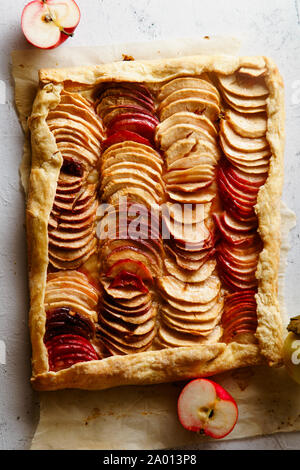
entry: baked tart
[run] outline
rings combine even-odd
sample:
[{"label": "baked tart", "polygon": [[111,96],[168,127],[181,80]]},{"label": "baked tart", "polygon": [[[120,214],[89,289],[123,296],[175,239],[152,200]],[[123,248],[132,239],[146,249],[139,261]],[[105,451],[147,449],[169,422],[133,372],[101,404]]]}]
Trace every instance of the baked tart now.
[{"label": "baked tart", "polygon": [[283,81],[273,61],[263,57],[194,56],[182,58],[148,61],[126,61],[87,67],[64,69],[42,69],[39,73],[40,84],[29,120],[31,138],[32,160],[27,208],[27,224],[30,294],[30,326],[32,346],[32,386],[40,391],[73,388],[94,390],[129,384],[151,384],[211,375],[232,369],[260,364],[279,365],[282,359],[282,325],[277,293],[280,246],[280,202],[283,178],[284,131]]}]

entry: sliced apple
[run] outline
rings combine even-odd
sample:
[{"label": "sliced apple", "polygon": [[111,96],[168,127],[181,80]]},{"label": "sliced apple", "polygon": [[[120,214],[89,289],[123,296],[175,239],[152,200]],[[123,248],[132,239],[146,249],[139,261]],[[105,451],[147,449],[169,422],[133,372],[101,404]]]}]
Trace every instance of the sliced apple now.
[{"label": "sliced apple", "polygon": [[245,76],[244,74],[235,73],[230,75],[223,75],[219,74],[218,79],[223,89],[232,94],[240,97],[249,98],[259,98],[263,97],[265,99],[269,92],[263,77],[262,78]]},{"label": "sliced apple", "polygon": [[167,105],[161,108],[160,114],[159,116],[161,121],[162,121],[175,114],[181,112],[189,112],[197,114],[203,114],[209,119],[215,121],[219,118],[220,110],[219,105],[214,102],[208,99],[199,97],[190,96],[185,98],[179,99],[173,101]]},{"label": "sliced apple", "polygon": [[178,416],[181,423],[186,430],[197,432],[202,432],[211,437],[218,439],[223,438],[229,434],[233,429],[238,419],[238,409],[235,401],[231,395],[223,388],[219,384],[207,379],[200,378],[189,382],[183,389],[178,400]]},{"label": "sliced apple", "polygon": [[225,114],[225,117],[227,121],[238,135],[242,137],[249,138],[261,138],[266,136],[267,126],[267,118],[266,114],[256,114],[252,116],[246,115],[239,113],[232,109],[228,109]]},{"label": "sliced apple", "polygon": [[145,264],[140,261],[129,259],[121,259],[115,262],[109,269],[106,273],[106,277],[113,279],[119,272],[123,270],[134,274],[139,277],[143,280],[148,280],[152,281],[153,278],[150,271],[145,265]]},{"label": "sliced apple", "polygon": [[46,345],[48,353],[49,367],[50,371],[56,372],[69,367],[79,362],[85,362],[100,359],[92,344],[85,338],[79,335],[67,334],[63,334],[54,337],[47,341]]},{"label": "sliced apple", "polygon": [[174,299],[181,300],[192,303],[207,303],[213,300],[217,296],[220,289],[220,280],[215,276],[213,275],[201,283],[186,284],[185,282],[180,281],[172,276],[165,276],[158,279],[158,286],[165,294]]},{"label": "sliced apple", "polygon": [[95,330],[94,324],[86,317],[76,312],[74,312],[69,308],[64,307],[56,309],[47,311],[46,330],[44,340],[46,342],[53,337],[63,334],[73,334],[81,336],[87,339],[90,339],[94,336]]},{"label": "sliced apple", "polygon": [[23,10],[21,22],[24,34],[29,43],[41,49],[51,49],[56,47],[63,43],[68,37],[73,36],[74,32],[80,21],[80,11],[78,6],[74,0],[34,0],[25,6]]},{"label": "sliced apple", "polygon": [[208,81],[200,78],[190,77],[180,77],[169,81],[160,88],[158,96],[158,101],[162,101],[168,96],[176,90],[180,90],[185,88],[201,90],[205,90],[219,97],[218,90]]}]

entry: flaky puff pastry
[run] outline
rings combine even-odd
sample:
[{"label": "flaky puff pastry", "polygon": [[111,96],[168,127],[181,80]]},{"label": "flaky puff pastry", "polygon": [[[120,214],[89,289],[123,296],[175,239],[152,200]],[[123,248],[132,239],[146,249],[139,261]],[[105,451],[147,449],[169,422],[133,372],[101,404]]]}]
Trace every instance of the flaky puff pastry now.
[{"label": "flaky puff pastry", "polygon": [[[131,384],[148,384],[180,380],[201,376],[209,376],[231,369],[264,363],[271,365],[280,365],[283,339],[282,321],[277,296],[278,273],[280,250],[280,203],[283,180],[284,130],[284,98],[283,83],[276,66],[268,57],[193,56],[181,58],[146,61],[132,61],[66,69],[42,69],[39,74],[40,84],[29,121],[31,136],[32,160],[27,207],[27,229],[31,307],[30,312],[30,327],[32,346],[32,386],[38,390],[54,390],[66,388],[77,388],[93,390]],[[55,195],[62,159],[54,138],[47,125],[46,119],[49,111],[59,105],[61,90],[88,92],[104,81],[118,81],[141,82],[155,86],[179,76],[198,76],[207,72],[232,74],[241,67],[266,68],[265,78],[269,91],[267,102],[267,137],[272,153],[267,181],[260,189],[255,209],[259,224],[258,230],[263,243],[263,249],[260,254],[256,275],[258,280],[257,305],[258,326],[256,332],[257,344],[221,343],[149,351],[125,356],[113,356],[101,360],[75,364],[71,367],[57,372],[49,372],[47,351],[43,341],[46,315],[44,307],[44,301],[48,264],[48,221]]]}]

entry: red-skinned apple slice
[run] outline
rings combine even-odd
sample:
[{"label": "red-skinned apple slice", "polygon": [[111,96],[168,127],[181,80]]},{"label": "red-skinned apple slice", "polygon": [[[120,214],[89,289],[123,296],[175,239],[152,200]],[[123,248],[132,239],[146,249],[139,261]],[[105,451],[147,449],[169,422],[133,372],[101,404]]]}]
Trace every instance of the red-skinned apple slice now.
[{"label": "red-skinned apple slice", "polygon": [[124,270],[122,270],[122,271],[118,273],[116,277],[114,278],[109,287],[110,288],[117,288],[131,286],[135,287],[135,288],[143,293],[147,293],[148,289],[145,285],[140,277],[133,273],[128,272]]},{"label": "red-skinned apple slice", "polygon": [[229,243],[234,245],[243,246],[248,244],[249,246],[253,241],[256,236],[256,232],[250,234],[249,231],[241,231],[243,232],[234,231],[229,228],[224,224],[224,220],[223,215],[214,214],[214,219],[222,237]]},{"label": "red-skinned apple slice", "polygon": [[69,334],[65,334],[61,335],[55,336],[45,343],[48,351],[49,361],[49,366],[50,370],[57,371],[69,367],[74,364],[80,362],[84,362],[99,359],[98,355],[89,341],[85,338],[81,336]]},{"label": "red-skinned apple slice", "polygon": [[143,280],[153,280],[152,275],[148,268],[140,261],[129,259],[121,259],[114,263],[109,269],[106,274],[106,277],[111,278],[115,278],[120,271],[126,271],[134,274],[139,277]]},{"label": "red-skinned apple slice", "polygon": [[231,395],[223,388],[219,384],[207,379],[199,378],[188,383],[183,389],[178,400],[178,416],[181,423],[185,429],[196,432],[201,432],[211,437],[218,439],[222,438],[229,434],[233,429],[238,419],[238,409],[235,401]]},{"label": "red-skinned apple slice", "polygon": [[149,146],[152,146],[151,142],[147,139],[141,136],[135,132],[133,132],[126,130],[120,130],[116,132],[115,132],[108,137],[102,144],[103,150],[104,150],[113,145],[122,142],[127,141],[131,141]]},{"label": "red-skinned apple slice", "polygon": [[146,139],[152,142],[154,137],[155,129],[157,124],[150,121],[144,118],[132,118],[134,117],[126,118],[122,118],[122,115],[109,129],[108,134],[109,136],[119,131],[127,131],[134,132],[140,135]]},{"label": "red-skinned apple slice", "polygon": [[254,188],[252,189],[258,191],[259,187],[263,185],[266,180],[267,174],[257,174],[259,175],[253,174],[245,173],[228,163],[225,167],[223,166],[224,170],[227,175],[232,177],[236,182],[237,185],[238,181],[241,185],[248,187],[249,186]]},{"label": "red-skinned apple slice", "polygon": [[230,276],[224,271],[223,270],[220,274],[223,281],[231,291],[240,291],[245,289],[246,290],[255,288],[257,285],[257,281],[250,281],[248,282],[235,279],[234,279]]},{"label": "red-skinned apple slice", "polygon": [[153,115],[150,113],[144,112],[146,113],[134,112],[126,112],[128,113],[123,113],[116,116],[112,119],[107,127],[110,128],[114,126],[116,124],[121,120],[121,121],[129,119],[129,120],[133,119],[137,119],[145,121],[150,121],[148,122],[156,126],[159,124],[159,120]]},{"label": "red-skinned apple slice", "polygon": [[226,228],[232,231],[240,234],[243,233],[251,232],[253,230],[257,227],[257,221],[243,222],[237,220],[225,211],[224,211],[222,215],[222,221]]},{"label": "red-skinned apple slice", "polygon": [[243,189],[237,188],[227,176],[223,170],[220,166],[218,173],[218,182],[225,186],[230,193],[231,193],[233,198],[235,198],[240,201],[246,205],[256,205],[257,195],[254,191],[250,192],[246,190],[249,189],[245,186],[244,185]]},{"label": "red-skinned apple slice", "polygon": [[119,105],[108,107],[101,114],[102,119],[105,126],[108,127],[112,121],[116,116],[122,115],[126,113],[137,113],[155,118],[155,116],[141,106],[130,104],[124,105],[126,104],[122,105]]},{"label": "red-skinned apple slice", "polygon": [[34,0],[25,6],[22,15],[21,23],[24,34],[29,43],[41,49],[51,49],[56,47],[63,43],[68,37],[72,36],[80,20],[80,11],[78,6],[74,0]]}]

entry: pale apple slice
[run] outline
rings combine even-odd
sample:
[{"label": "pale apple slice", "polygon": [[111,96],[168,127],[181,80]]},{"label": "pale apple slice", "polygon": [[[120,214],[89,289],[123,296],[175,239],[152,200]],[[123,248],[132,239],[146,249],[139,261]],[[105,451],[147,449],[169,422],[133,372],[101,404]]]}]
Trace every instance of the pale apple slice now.
[{"label": "pale apple slice", "polygon": [[185,322],[181,322],[171,318],[164,314],[162,314],[161,317],[164,324],[175,332],[180,334],[187,335],[192,335],[196,337],[200,336],[204,338],[208,336],[213,332],[214,328],[203,328],[203,325],[195,323],[190,324]]},{"label": "pale apple slice", "polygon": [[125,153],[120,153],[116,156],[110,156],[103,160],[101,169],[103,173],[106,169],[110,169],[113,165],[122,164],[140,164],[148,167],[156,172],[161,175],[162,173],[162,164],[156,161],[150,156],[143,154],[133,153],[129,153],[123,152]]},{"label": "pale apple slice", "polygon": [[[128,325],[128,328],[129,332],[132,327],[135,328],[145,324],[146,322],[151,321],[149,320],[155,321],[154,317],[155,317],[154,311],[150,309],[149,310],[149,311],[144,314],[139,315],[135,316],[131,316],[119,314],[110,311],[106,309],[102,310],[102,317],[104,317],[108,314],[113,319],[117,322],[123,322]],[[105,324],[105,321],[102,323]],[[108,323],[109,325],[109,320]]]},{"label": "pale apple slice", "polygon": [[197,204],[187,204],[183,205],[178,203],[167,202],[162,205],[161,210],[162,216],[168,217],[179,223],[189,224],[202,222],[207,218],[210,212],[211,207],[211,203]]},{"label": "pale apple slice", "polygon": [[91,166],[95,166],[99,159],[99,154],[97,155],[94,153],[88,150],[84,147],[80,145],[69,142],[64,141],[62,142],[57,142],[57,146],[63,157],[64,158],[70,158],[74,157],[80,161],[82,160],[86,161],[87,164]]},{"label": "pale apple slice", "polygon": [[266,67],[260,68],[251,67],[247,66],[242,66],[244,67],[240,67],[240,68],[238,71],[239,74],[246,75],[250,77],[255,78],[263,76],[267,71]]},{"label": "pale apple slice", "polygon": [[206,303],[196,303],[185,301],[180,299],[176,300],[170,297],[167,297],[166,294],[162,293],[162,296],[167,303],[174,308],[183,312],[191,313],[201,313],[210,311],[219,301],[219,294],[218,292],[215,298],[214,298],[210,301]]},{"label": "pale apple slice", "polygon": [[223,438],[233,430],[238,418],[238,409],[235,401],[229,393],[218,384],[209,380],[201,378],[202,379],[196,379],[190,382],[185,386],[180,395],[178,401],[178,416],[180,421],[184,428],[190,431],[203,432],[207,435],[217,439]]},{"label": "pale apple slice", "polygon": [[93,238],[95,234],[93,229],[84,234],[80,237],[74,237],[70,238],[66,237],[57,238],[59,237],[54,238],[54,237],[49,235],[49,247],[58,249],[71,250],[77,250],[81,249],[87,245]]},{"label": "pale apple slice", "polygon": [[[67,238],[69,234],[78,232],[81,233],[88,229],[88,228],[92,227],[91,231],[94,230],[94,225],[96,216],[95,212],[92,216],[87,218],[88,219],[81,220],[77,223],[73,223],[72,220],[69,222],[64,222],[55,220],[50,217],[48,223],[48,228],[51,232],[56,230],[62,234],[63,238],[65,233]],[[57,239],[57,234],[56,237]]]},{"label": "pale apple slice", "polygon": [[94,115],[94,112],[93,103],[84,97],[79,93],[71,92],[69,92],[64,89],[61,93],[60,98],[60,103],[65,104],[73,104],[93,113]]},{"label": "pale apple slice", "polygon": [[[165,147],[162,142],[165,134],[169,133],[173,129],[179,133],[179,129],[183,126],[191,126],[190,135],[194,131],[199,133],[202,137],[202,139],[207,141],[214,145],[216,141],[216,132],[214,127],[210,120],[203,116],[194,115],[193,113],[185,112],[178,112],[168,118],[157,126],[156,131],[155,140],[157,144],[161,144],[162,148],[165,149]],[[184,136],[186,135],[180,136],[179,134],[177,140],[185,138],[191,135]]]},{"label": "pale apple slice", "polygon": [[221,132],[226,141],[230,144],[230,146],[242,152],[246,152],[246,153],[263,151],[269,147],[268,141],[265,137],[253,138],[242,137],[237,134],[230,126],[226,120],[221,120],[220,127]]},{"label": "pale apple slice", "polygon": [[26,5],[23,11],[21,20],[22,24],[22,28],[26,38],[32,45],[42,49],[50,49],[56,47],[67,39],[73,33],[80,21],[80,11],[78,6],[74,0],[48,0],[43,2],[37,1],[32,1]]},{"label": "pale apple slice", "polygon": [[175,170],[184,170],[193,168],[197,168],[200,165],[207,168],[209,166],[213,170],[216,165],[216,161],[211,154],[196,154],[192,153],[188,156],[183,157],[185,158],[180,158],[176,160],[172,164],[168,165],[168,173]]},{"label": "pale apple slice", "polygon": [[222,330],[218,327],[215,328],[210,335],[206,336],[200,335],[193,335],[186,333],[181,333],[176,331],[172,328],[168,327],[165,323],[161,322],[160,326],[157,333],[159,342],[166,347],[186,347],[195,346],[203,344],[214,343],[218,342],[222,335]]},{"label": "pale apple slice", "polygon": [[254,99],[263,97],[265,100],[269,92],[263,77],[259,78],[246,76],[243,74],[235,73],[230,75],[223,75],[219,74],[218,79],[220,83],[222,88],[231,94],[241,97],[246,98],[252,98]]},{"label": "pale apple slice", "polygon": [[190,203],[201,204],[211,202],[216,196],[216,192],[212,185],[203,191],[199,190],[191,193],[178,190],[168,190],[167,192],[170,199],[176,202],[185,203]]},{"label": "pale apple slice", "polygon": [[167,184],[178,183],[190,183],[210,180],[214,178],[215,173],[213,165],[207,164],[199,164],[201,165],[196,165],[191,168],[174,170],[170,170],[164,175],[164,179]]},{"label": "pale apple slice", "polygon": [[98,154],[100,147],[100,140],[96,137],[95,137],[93,133],[88,130],[84,124],[77,122],[70,117],[68,118],[63,118],[49,119],[49,115],[47,119],[47,124],[50,130],[55,134],[55,132],[63,131],[67,133],[77,137],[82,143],[82,145],[89,149],[98,149]]},{"label": "pale apple slice", "polygon": [[216,321],[218,322],[223,311],[224,302],[222,297],[220,300],[207,310],[198,312],[192,311],[191,312],[187,311],[179,310],[173,307],[167,302],[163,303],[161,310],[171,318],[173,318],[183,322],[194,323],[194,322],[203,324],[205,326],[206,324],[209,329],[213,324],[213,327],[216,326]]},{"label": "pale apple slice", "polygon": [[[87,108],[71,103],[64,103],[62,100],[57,106],[53,112],[62,112],[63,114],[72,116],[72,118],[79,117],[84,120],[86,126],[97,130],[102,137],[104,136],[104,131],[103,126],[101,121],[92,108]],[[49,116],[50,117],[50,111]]]},{"label": "pale apple slice", "polygon": [[102,304],[101,311],[105,313],[103,314],[108,313],[117,320],[120,320],[130,325],[139,325],[143,324],[151,319],[153,320],[156,316],[157,312],[157,308],[151,306],[151,302],[149,302],[149,307],[140,309],[138,311],[128,314],[128,311],[124,310],[123,311],[120,307],[117,311],[115,308],[108,307]]},{"label": "pale apple slice", "polygon": [[161,252],[158,250],[156,245],[152,244],[151,240],[137,239],[139,240],[128,239],[124,240],[121,239],[109,240],[101,247],[101,258],[106,259],[110,252],[112,253],[116,249],[127,247],[132,247],[132,249],[142,252],[151,260],[151,264],[155,265],[160,269],[162,265]]},{"label": "pale apple slice", "polygon": [[249,138],[260,138],[265,137],[267,129],[267,118],[266,114],[255,115],[251,116],[241,114],[232,109],[226,111],[225,117],[228,122],[237,134],[238,134],[242,137]]},{"label": "pale apple slice", "polygon": [[205,263],[197,270],[192,273],[181,268],[177,264],[172,258],[164,258],[164,264],[166,269],[168,273],[177,279],[181,281],[189,283],[200,282],[204,281],[212,274],[215,269],[216,265],[216,261],[213,259],[209,260]]},{"label": "pale apple slice", "polygon": [[185,282],[180,281],[169,275],[158,279],[158,287],[168,296],[172,298],[177,300],[181,300],[192,303],[201,304],[207,303],[211,301],[218,295],[220,288],[220,281],[217,276],[212,275],[207,279],[201,283],[186,284]]},{"label": "pale apple slice", "polygon": [[249,161],[249,166],[253,162],[255,162],[263,160],[267,161],[271,155],[270,147],[258,151],[248,152],[245,156],[245,152],[236,149],[227,143],[222,134],[220,136],[220,143],[223,150],[227,158],[233,161],[239,163],[244,161],[246,165]]},{"label": "pale apple slice", "polygon": [[68,285],[63,287],[58,285],[47,286],[45,297],[45,303],[50,304],[54,302],[66,301],[64,302],[72,301],[88,309],[95,310],[96,304],[92,298],[88,295],[90,294],[85,293],[79,289],[74,289],[74,285]]},{"label": "pale apple slice", "polygon": [[159,153],[151,147],[148,146],[141,143],[136,142],[132,141],[125,141],[114,144],[107,149],[103,154],[104,155],[108,154],[112,152],[114,153],[119,151],[123,152],[125,150],[136,151],[140,153],[145,153],[146,155],[150,155],[155,159],[156,159],[161,162],[163,162],[163,160]]},{"label": "pale apple slice", "polygon": [[223,90],[223,95],[227,102],[236,107],[237,108],[248,110],[251,109],[256,110],[257,113],[261,108],[265,109],[266,105],[266,97],[243,97],[232,94],[229,92],[225,90]]},{"label": "pale apple slice", "polygon": [[204,259],[196,260],[191,260],[184,256],[178,253],[176,249],[175,250],[171,249],[167,244],[165,248],[175,259],[178,266],[183,269],[191,272],[196,271],[201,268],[201,267],[204,263]]},{"label": "pale apple slice", "polygon": [[73,281],[88,289],[91,295],[98,298],[100,294],[99,289],[94,282],[91,283],[88,276],[82,272],[75,270],[67,270],[65,271],[49,272],[47,276],[47,281],[51,282],[54,281],[66,280],[67,281]]},{"label": "pale apple slice", "polygon": [[193,136],[189,136],[186,138],[176,140],[165,152],[165,156],[168,167],[176,161],[176,160],[185,158],[191,156],[211,155],[211,157],[214,162],[218,162],[221,156],[220,151],[217,145],[207,140],[202,139],[193,134]]},{"label": "pale apple slice", "polygon": [[208,136],[208,134],[199,127],[197,127],[191,124],[185,124],[177,124],[171,127],[161,134],[159,133],[156,134],[157,140],[157,145],[160,146],[161,150],[166,151],[173,144],[177,141],[182,139],[191,138],[195,138],[198,140],[203,140],[208,142],[214,145],[214,142]]},{"label": "pale apple slice", "polygon": [[142,203],[147,207],[152,208],[150,207],[156,208],[160,207],[156,200],[153,196],[150,191],[134,186],[129,188],[124,188],[117,191],[111,196],[109,198],[107,202],[113,205],[117,205],[126,197],[132,202]]},{"label": "pale apple slice", "polygon": [[141,324],[129,323],[120,319],[115,318],[110,316],[107,312],[103,311],[99,313],[99,322],[103,328],[108,327],[113,331],[119,336],[123,337],[128,335],[132,340],[136,336],[143,336],[149,333],[154,329],[155,323],[155,319],[152,318]]},{"label": "pale apple slice", "polygon": [[[64,276],[64,272],[53,273],[52,277],[47,276],[47,280],[46,293],[52,289],[61,289],[64,293],[64,287],[72,289],[75,294],[77,292],[85,295],[82,299],[86,298],[87,305],[94,307],[98,304],[99,298],[100,293],[98,289],[91,284],[87,279],[82,279],[77,275],[77,271],[69,271],[67,275]],[[73,272],[75,274],[69,274]]]},{"label": "pale apple slice", "polygon": [[161,316],[163,321],[169,328],[174,330],[178,333],[188,334],[196,336],[200,335],[206,337],[207,337],[213,333],[213,331],[218,324],[220,320],[221,316],[220,314],[213,320],[209,322],[202,322],[204,321],[197,322],[194,318],[194,322],[188,322],[186,318],[171,316],[167,314],[165,310],[161,309]]},{"label": "pale apple slice", "polygon": [[145,315],[149,313],[153,310],[153,304],[152,299],[145,303],[140,304],[135,308],[129,309],[122,305],[115,299],[113,299],[107,295],[103,295],[101,302],[101,309],[108,311],[112,315],[121,315],[128,318],[128,322],[138,320],[139,317]]},{"label": "pale apple slice", "polygon": [[120,308],[124,308],[124,312],[126,310],[131,310],[131,311],[138,308],[138,307],[145,306],[147,303],[152,302],[152,294],[150,293],[144,293],[137,297],[130,299],[121,298],[117,299],[117,302],[120,307]]},{"label": "pale apple slice", "polygon": [[130,192],[133,188],[142,190],[148,192],[151,196],[154,201],[158,204],[162,201],[162,194],[161,190],[158,190],[150,187],[148,184],[143,182],[137,178],[133,177],[126,177],[122,178],[115,178],[105,186],[102,190],[102,194],[101,194],[103,201],[110,201],[112,196],[118,192],[123,190],[127,191],[127,194],[134,194]]},{"label": "pale apple slice", "polygon": [[248,107],[238,106],[229,101],[224,95],[225,100],[229,106],[231,108],[237,112],[241,114],[253,116],[260,115],[266,113],[266,105],[257,107]]},{"label": "pale apple slice", "polygon": [[174,239],[184,244],[188,243],[193,244],[193,243],[201,246],[205,244],[206,240],[210,237],[210,232],[203,221],[193,224],[183,224],[168,218],[169,217],[163,217],[163,232],[165,236],[170,235]]},{"label": "pale apple slice", "polygon": [[[101,126],[98,122],[92,124],[79,114],[71,114],[70,112],[63,110],[58,110],[54,109],[48,113],[47,121],[58,120],[71,120],[87,129],[96,139],[102,141],[104,137],[104,133]],[[79,108],[80,112],[82,110]],[[68,105],[63,105],[66,106]]]},{"label": "pale apple slice", "polygon": [[96,147],[93,143],[86,140],[79,134],[74,131],[69,133],[66,129],[61,128],[52,130],[52,133],[55,138],[56,142],[58,145],[63,143],[70,144],[83,148],[87,150],[93,154],[93,160],[98,161],[100,154],[100,146]]},{"label": "pale apple slice", "polygon": [[156,129],[156,133],[161,134],[165,132],[172,126],[179,124],[190,124],[197,127],[201,128],[207,134],[208,140],[210,140],[214,143],[217,136],[217,130],[213,122],[203,115],[199,115],[191,112],[179,112],[174,114],[166,119],[158,125]]},{"label": "pale apple slice", "polygon": [[202,114],[212,121],[216,121],[219,117],[220,111],[219,105],[214,102],[204,98],[196,97],[187,97],[172,102],[166,106],[161,109],[160,114],[160,120],[163,121],[176,113],[183,112],[188,112],[198,114]]},{"label": "pale apple slice", "polygon": [[148,159],[156,162],[159,166],[163,165],[163,160],[160,155],[155,152],[150,151],[150,147],[147,147],[141,144],[130,142],[126,141],[121,143],[112,145],[105,150],[102,155],[102,160],[105,161],[111,157],[115,158],[121,155],[141,155]]},{"label": "pale apple slice", "polygon": [[158,115],[166,107],[170,104],[176,101],[186,99],[198,99],[202,100],[203,99],[216,104],[218,107],[219,101],[218,97],[216,93],[201,89],[197,88],[182,88],[174,91],[167,96],[160,104],[158,108]]},{"label": "pale apple slice", "polygon": [[132,175],[135,171],[144,173],[150,177],[156,182],[160,183],[163,187],[163,180],[161,176],[161,173],[150,166],[142,163],[129,162],[128,161],[124,162],[116,163],[102,170],[102,176],[104,177],[113,172],[121,170],[131,172]]},{"label": "pale apple slice", "polygon": [[85,247],[78,250],[71,250],[69,253],[65,250],[61,250],[49,247],[49,260],[53,267],[60,269],[77,269],[87,261],[92,254],[94,254],[97,248],[97,241],[94,237]]},{"label": "pale apple slice", "polygon": [[133,183],[138,181],[147,186],[148,190],[152,191],[158,195],[162,196],[164,194],[164,190],[163,185],[156,181],[149,175],[142,171],[139,171],[136,167],[135,171],[129,170],[127,171],[123,168],[117,170],[111,167],[110,171],[105,172],[102,173],[101,186],[101,190],[105,191],[105,187],[113,182],[123,181],[127,181],[128,179]]},{"label": "pale apple slice", "polygon": [[144,338],[134,342],[129,342],[127,343],[124,339],[122,342],[121,338],[117,337],[110,332],[106,331],[106,329],[99,325],[97,335],[98,339],[104,344],[111,353],[115,355],[124,354],[133,354],[144,351],[148,350],[151,346],[156,333],[154,328],[147,336],[146,334]]},{"label": "pale apple slice", "polygon": [[169,95],[175,91],[180,90],[186,88],[192,89],[205,90],[215,95],[219,98],[218,90],[208,81],[200,78],[192,77],[179,77],[171,80],[161,87],[159,91],[158,97],[158,101],[162,101]]}]

